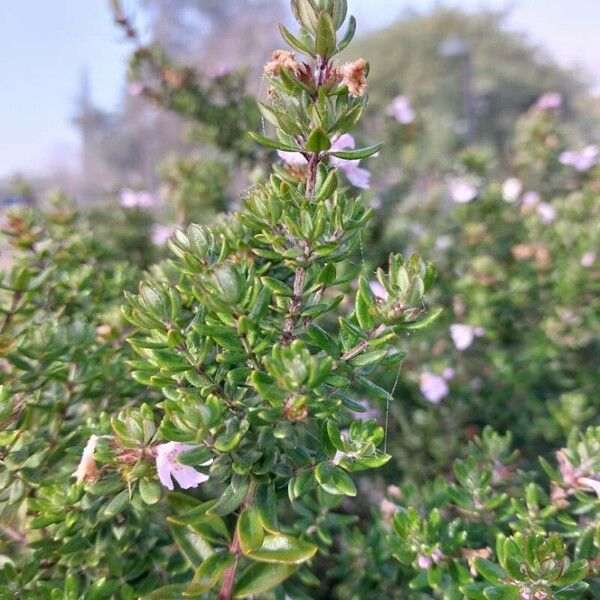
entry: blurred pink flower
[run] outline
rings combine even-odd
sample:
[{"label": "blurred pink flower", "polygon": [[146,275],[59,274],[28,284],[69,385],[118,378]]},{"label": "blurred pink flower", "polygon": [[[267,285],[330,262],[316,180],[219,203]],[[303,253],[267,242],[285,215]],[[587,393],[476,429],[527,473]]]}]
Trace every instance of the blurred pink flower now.
[{"label": "blurred pink flower", "polygon": [[[330,160],[331,165],[342,170],[349,181],[356,187],[362,189],[368,189],[370,186],[370,172],[360,167],[360,160],[353,160],[341,159],[331,155]],[[356,143],[352,135],[348,134],[341,134],[333,143],[329,152],[339,151],[356,148]],[[294,152],[278,151],[279,157],[287,163],[294,166],[300,166],[308,164],[306,158],[299,152]]]},{"label": "blurred pink flower", "polygon": [[450,326],[450,333],[455,346],[460,351],[466,350],[473,342],[475,337],[479,337],[485,334],[485,329],[481,327],[473,327],[469,325],[456,323]]},{"label": "blurred pink flower", "polygon": [[426,372],[421,374],[420,379],[420,388],[421,392],[430,403],[437,404],[448,395],[449,391],[448,385],[444,378],[428,372]]},{"label": "blurred pink flower", "polygon": [[540,201],[540,196],[538,192],[534,191],[528,191],[523,195],[522,204],[523,208],[532,208],[536,206]]},{"label": "blurred pink flower", "polygon": [[451,367],[447,367],[443,370],[442,375],[443,379],[447,381],[451,381],[455,376],[455,369]]},{"label": "blurred pink flower", "polygon": [[517,178],[512,177],[505,180],[502,186],[502,194],[503,200],[509,203],[515,202],[519,197],[522,191],[523,187],[522,182]]},{"label": "blurred pink flower", "polygon": [[140,81],[133,81],[127,86],[127,90],[130,96],[134,97],[138,97],[142,95],[145,89],[145,85]]},{"label": "blurred pink flower", "polygon": [[586,267],[592,267],[596,260],[596,254],[593,252],[586,252],[582,257],[580,262],[581,266]]},{"label": "blurred pink flower", "polygon": [[125,208],[148,208],[154,205],[154,198],[150,193],[143,191],[136,191],[129,188],[124,188],[120,194],[120,204]]},{"label": "blurred pink flower", "polygon": [[165,245],[170,238],[174,232],[176,228],[173,226],[167,226],[155,224],[152,229],[151,239],[153,244],[157,246],[161,246]]},{"label": "blurred pink flower", "polygon": [[392,102],[387,109],[386,114],[393,117],[399,124],[406,125],[412,123],[415,119],[415,112],[407,96],[403,95],[398,95]]},{"label": "blurred pink flower", "polygon": [[566,151],[561,153],[558,160],[564,165],[569,166],[580,172],[584,172],[590,169],[596,165],[600,156],[600,151],[596,145],[589,145],[579,151]]},{"label": "blurred pink flower", "polygon": [[93,481],[97,479],[98,471],[93,457],[99,437],[96,435],[91,435],[82,453],[80,461],[76,470],[73,474],[76,479],[77,483],[81,483],[85,481]]},{"label": "blurred pink flower", "polygon": [[[164,486],[170,490],[174,490],[173,477],[182,489],[187,489],[194,488],[208,480],[209,476],[202,473],[190,466],[179,463],[178,458],[179,454],[193,449],[194,446],[177,442],[169,442],[156,446],[156,466],[158,475],[161,482]],[[207,466],[213,463],[211,458],[210,460],[202,464],[202,466]]]},{"label": "blurred pink flower", "polygon": [[433,562],[431,558],[431,557],[424,555],[419,554],[417,558],[417,563],[419,567],[420,568],[426,570],[430,568],[432,566]]},{"label": "blurred pink flower", "polygon": [[470,182],[464,179],[455,179],[450,182],[449,189],[452,200],[456,203],[462,204],[469,203],[477,197],[478,192],[476,187]]},{"label": "blurred pink flower", "polygon": [[383,285],[377,280],[374,280],[369,283],[371,291],[372,291],[376,298],[378,298],[384,301],[387,301],[389,295],[387,291]]},{"label": "blurred pink flower", "polygon": [[550,224],[555,220],[556,216],[556,209],[550,204],[543,202],[537,205],[536,210],[542,220],[546,224]]},{"label": "blurred pink flower", "polygon": [[452,242],[451,236],[443,235],[436,238],[435,244],[435,248],[442,251],[447,249],[451,246]]},{"label": "blurred pink flower", "polygon": [[557,92],[547,92],[542,95],[536,102],[535,107],[541,110],[557,110],[562,104],[562,95]]}]

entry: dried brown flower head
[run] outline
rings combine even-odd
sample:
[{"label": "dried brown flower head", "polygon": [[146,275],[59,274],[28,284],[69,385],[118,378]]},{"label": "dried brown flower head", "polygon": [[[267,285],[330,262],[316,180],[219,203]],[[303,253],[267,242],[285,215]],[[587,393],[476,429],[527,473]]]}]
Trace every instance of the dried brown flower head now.
[{"label": "dried brown flower head", "polygon": [[362,96],[367,92],[368,86],[366,78],[366,74],[367,60],[360,58],[353,62],[344,64],[339,70],[339,74],[343,82],[348,88],[350,95],[356,97]]}]

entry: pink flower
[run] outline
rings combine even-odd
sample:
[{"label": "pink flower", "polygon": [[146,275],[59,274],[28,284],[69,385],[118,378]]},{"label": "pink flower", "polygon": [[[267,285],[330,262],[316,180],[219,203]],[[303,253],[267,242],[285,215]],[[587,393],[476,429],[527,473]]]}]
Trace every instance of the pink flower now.
[{"label": "pink flower", "polygon": [[[330,160],[331,165],[343,171],[345,175],[352,185],[361,189],[369,189],[371,172],[359,166],[360,160],[352,160],[342,159],[331,155]],[[330,149],[330,153],[355,148],[356,144],[352,135],[348,134],[343,134],[334,141]],[[291,166],[302,166],[307,164],[306,158],[299,152],[292,152],[278,151],[279,157]]]},{"label": "pink flower", "polygon": [[145,89],[144,84],[140,81],[133,81],[128,85],[127,90],[129,94],[133,97],[138,97],[142,95]]},{"label": "pink flower", "polygon": [[369,284],[371,290],[375,296],[375,297],[384,301],[387,301],[389,295],[385,287],[377,280],[372,280]]},{"label": "pink flower", "polygon": [[433,562],[431,558],[431,557],[424,555],[419,554],[417,558],[417,563],[419,567],[420,568],[426,570],[430,568],[432,566]]},{"label": "pink flower", "polygon": [[556,209],[550,204],[543,202],[538,204],[536,209],[543,222],[546,224],[550,224],[555,220],[556,216]]},{"label": "pink flower", "polygon": [[[170,490],[174,490],[173,477],[182,489],[187,489],[194,488],[208,480],[209,476],[202,473],[190,466],[179,463],[178,459],[178,455],[194,448],[194,446],[177,442],[169,442],[156,446],[156,466],[158,475],[161,482],[164,486]],[[202,464],[202,466],[207,466],[213,463],[212,458],[210,460]]]},{"label": "pink flower", "polygon": [[393,117],[399,124],[406,125],[412,123],[415,119],[415,112],[411,105],[410,100],[404,95],[398,95],[392,102],[388,108],[386,114]]},{"label": "pink flower", "polygon": [[85,481],[95,481],[98,476],[98,471],[93,457],[99,437],[96,435],[91,435],[82,453],[80,461],[76,470],[73,475],[76,479],[77,483],[81,483]]},{"label": "pink flower", "polygon": [[534,106],[538,109],[543,110],[557,110],[562,104],[562,95],[557,92],[546,92],[539,98]]},{"label": "pink flower", "polygon": [[430,403],[437,404],[449,394],[449,388],[447,382],[441,377],[428,372],[426,372],[420,375],[420,388],[421,392]]},{"label": "pink flower", "polygon": [[510,178],[505,180],[502,186],[502,197],[505,202],[512,203],[516,201],[519,197],[522,191],[523,186],[521,181],[517,178]]},{"label": "pink flower", "polygon": [[566,151],[561,153],[558,160],[564,165],[569,166],[576,170],[576,171],[583,172],[587,171],[596,165],[600,156],[600,152],[597,146],[593,145],[589,145],[579,151]]},{"label": "pink flower", "polygon": [[450,326],[450,333],[455,346],[460,351],[465,351],[473,342],[475,337],[480,337],[485,334],[485,329],[481,327],[473,327],[469,325],[456,323]]},{"label": "pink flower", "polygon": [[129,188],[125,188],[121,191],[120,198],[120,204],[125,208],[148,208],[154,205],[154,198],[150,193],[143,191],[135,191]]},{"label": "pink flower", "polygon": [[451,246],[452,242],[452,240],[450,236],[443,235],[436,238],[435,244],[435,248],[439,250],[443,251],[447,249]]},{"label": "pink flower", "polygon": [[152,229],[151,239],[153,244],[157,246],[161,246],[165,245],[170,238],[174,232],[176,228],[173,226],[167,226],[155,224]]},{"label": "pink flower", "polygon": [[443,379],[447,381],[451,381],[455,376],[455,371],[456,370],[451,367],[447,367],[443,370],[442,375]]},{"label": "pink flower", "polygon": [[365,412],[353,411],[354,417],[358,420],[365,421],[373,419],[378,419],[380,416],[380,411],[372,406],[371,405],[368,400],[365,399],[358,402],[365,408]]},{"label": "pink flower", "polygon": [[580,262],[581,266],[586,267],[592,267],[596,260],[596,254],[593,252],[586,252],[582,257]]},{"label": "pink flower", "polygon": [[456,179],[451,181],[449,185],[450,196],[455,203],[463,204],[468,203],[475,199],[478,193],[477,188],[470,182],[464,179]]},{"label": "pink flower", "polygon": [[535,207],[540,201],[540,196],[538,192],[534,191],[529,191],[524,194],[522,201],[522,206],[527,209]]}]

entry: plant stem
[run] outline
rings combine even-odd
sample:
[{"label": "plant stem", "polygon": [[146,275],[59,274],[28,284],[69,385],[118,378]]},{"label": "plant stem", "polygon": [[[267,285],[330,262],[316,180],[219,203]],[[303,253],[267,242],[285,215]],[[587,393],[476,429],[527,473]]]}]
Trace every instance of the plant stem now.
[{"label": "plant stem", "polygon": [[[217,600],[231,600],[235,579],[237,569],[240,558],[241,550],[238,533],[236,527],[233,539],[229,547],[229,552],[234,555],[234,562],[225,572]],[[242,510],[248,507],[252,504],[253,494],[252,484],[242,505]]]}]

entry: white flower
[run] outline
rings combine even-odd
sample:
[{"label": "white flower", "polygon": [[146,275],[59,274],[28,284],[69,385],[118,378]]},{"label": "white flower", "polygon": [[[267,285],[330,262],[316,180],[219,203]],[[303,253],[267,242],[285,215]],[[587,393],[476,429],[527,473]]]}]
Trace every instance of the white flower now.
[{"label": "white flower", "polygon": [[163,246],[170,238],[174,232],[176,228],[173,226],[166,226],[157,224],[152,227],[151,239],[154,245],[159,246]]},{"label": "white flower", "polygon": [[404,95],[398,95],[392,102],[388,108],[386,114],[393,117],[399,124],[406,125],[412,123],[415,119],[415,112],[408,98]]},{"label": "white flower", "polygon": [[129,188],[125,188],[121,191],[120,198],[120,204],[125,208],[148,208],[154,205],[154,198],[150,193],[143,191],[135,191]]},{"label": "white flower", "polygon": [[517,178],[512,177],[505,180],[502,186],[502,192],[503,200],[509,203],[512,203],[518,200],[523,188],[522,182]]},{"label": "white flower", "polygon": [[523,196],[522,202],[522,206],[527,209],[535,207],[540,201],[540,196],[538,192],[534,191],[527,191]]},{"label": "white flower", "polygon": [[537,212],[540,216],[545,224],[550,224],[555,220],[556,216],[556,209],[550,204],[542,202],[542,203],[538,204],[536,208]]},{"label": "white flower", "polygon": [[562,97],[560,93],[556,92],[547,92],[542,95],[536,102],[535,107],[541,110],[557,110],[562,104]]},{"label": "white flower", "polygon": [[477,188],[470,182],[464,179],[455,179],[450,182],[449,186],[450,196],[455,203],[464,204],[470,202],[476,198],[478,193]]},{"label": "white flower", "polygon": [[582,257],[580,262],[581,266],[586,267],[592,267],[596,260],[596,254],[593,252],[586,252]]},{"label": "white flower", "polygon": [[94,481],[98,475],[98,471],[93,457],[99,437],[96,435],[91,435],[82,453],[80,461],[76,470],[73,475],[76,479],[77,483],[81,483],[84,481]]},{"label": "white flower", "polygon": [[444,378],[428,372],[426,372],[420,375],[420,388],[421,392],[430,403],[437,404],[449,394],[449,388]]},{"label": "white flower", "polygon": [[475,337],[480,337],[485,334],[485,329],[481,327],[473,327],[469,325],[456,323],[450,326],[450,333],[455,346],[460,351],[466,350],[473,342]]},{"label": "white flower", "polygon": [[[178,460],[179,454],[193,449],[194,446],[177,442],[169,442],[156,446],[156,466],[158,475],[162,484],[170,490],[174,490],[173,477],[182,489],[187,489],[194,488],[208,480],[209,476],[200,472],[188,465],[181,464]],[[213,463],[212,458],[201,465],[205,467]]]},{"label": "white flower", "polygon": [[387,302],[389,295],[385,287],[377,280],[372,280],[369,284],[371,290],[375,296],[375,297]]},{"label": "white flower", "polygon": [[600,154],[598,147],[594,145],[589,145],[579,151],[566,151],[561,153],[558,160],[564,165],[569,166],[578,171],[583,172],[587,171],[597,164]]}]

